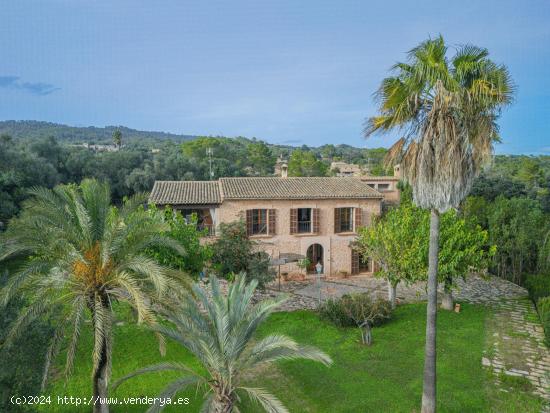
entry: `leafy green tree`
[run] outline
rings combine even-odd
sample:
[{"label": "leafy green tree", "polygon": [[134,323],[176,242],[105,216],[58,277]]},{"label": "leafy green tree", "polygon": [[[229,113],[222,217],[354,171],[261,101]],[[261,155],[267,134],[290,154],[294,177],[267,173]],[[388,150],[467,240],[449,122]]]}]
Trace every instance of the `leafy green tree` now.
[{"label": "leafy green tree", "polygon": [[[85,180],[79,185],[57,186],[52,190],[37,188],[32,191],[32,198],[26,201],[19,217],[11,221],[6,232],[0,239],[0,260],[17,257],[26,259],[0,292],[0,308],[4,308],[16,297],[21,297],[28,303],[18,314],[5,337],[4,346],[9,348],[30,323],[42,314],[49,314],[54,318],[56,328],[47,354],[44,377],[47,377],[51,363],[65,339],[69,340],[66,357],[65,378],[70,375],[81,329],[89,317],[94,336],[92,381],[94,397],[106,398],[111,371],[112,351],[112,314],[115,309],[112,303],[119,301],[127,302],[136,310],[138,321],[153,325],[157,323],[150,306],[160,300],[167,301],[181,289],[182,274],[163,267],[143,253],[147,247],[169,247],[183,253],[180,244],[161,234],[168,226],[156,215],[152,215],[137,209],[146,199],[139,194],[126,201],[120,209],[112,207],[109,185],[93,180]],[[108,412],[108,404],[99,403],[93,407],[95,412]]]},{"label": "leafy green tree", "polygon": [[[32,406],[13,404],[9,399],[14,396],[22,397],[41,393],[42,371],[49,341],[54,329],[47,319],[37,319],[30,323],[20,337],[19,344],[8,349],[0,349],[0,395],[0,412],[20,413],[33,411]],[[15,297],[0,313],[0,345],[3,341],[5,334],[9,331],[9,327],[18,314],[25,305],[24,300],[20,297]],[[0,273],[0,288],[4,286],[8,278],[8,270],[2,275]]]},{"label": "leafy green tree", "polygon": [[[58,164],[51,164],[58,159],[57,149],[54,144],[50,153],[47,149],[47,144],[50,140],[40,140],[31,145],[25,145],[4,134],[0,139],[0,229],[5,226],[6,221],[17,212],[21,203],[27,196],[28,189],[36,185],[52,187],[64,179],[58,168]],[[47,155],[50,159],[42,157]],[[33,152],[38,149],[39,153]]]},{"label": "leafy green tree", "polygon": [[550,226],[548,226],[543,234],[542,245],[540,246],[538,260],[538,272],[545,274],[550,274]]},{"label": "leafy green tree", "polygon": [[[197,226],[197,218],[194,214],[190,223],[186,222],[180,211],[175,211],[168,207],[160,212],[163,220],[168,226],[168,230],[162,234],[177,242],[183,250],[183,254],[164,246],[150,248],[147,250],[148,254],[160,264],[186,273],[196,277],[206,266],[212,255],[212,249],[210,245],[206,243],[202,243],[201,239],[208,235],[208,229],[199,230]],[[148,213],[155,217],[159,212],[154,205],[148,206]]]},{"label": "leafy green tree", "polygon": [[436,332],[439,231],[439,214],[453,207],[457,207],[470,190],[474,180],[486,163],[491,159],[493,142],[499,139],[497,122],[501,108],[511,102],[513,94],[513,86],[506,68],[491,61],[487,50],[470,45],[460,47],[451,59],[447,58],[447,46],[440,36],[423,42],[409,52],[408,61],[394,65],[394,75],[383,80],[378,91],[379,113],[368,120],[365,132],[367,136],[379,131],[398,129],[408,131],[390,150],[388,159],[392,163],[400,163],[404,180],[412,186],[414,204],[431,210],[428,283],[428,296],[424,380],[422,403],[422,413],[436,412]]},{"label": "leafy green tree", "polygon": [[[364,257],[369,257],[375,260],[380,268],[375,274],[389,281],[389,300],[395,308],[395,289],[399,282],[411,283],[426,278],[429,238],[429,217],[427,212],[413,205],[405,200],[399,207],[391,210],[370,226],[362,229],[358,241],[357,248]],[[455,210],[450,210],[441,215],[441,226],[438,274],[439,280],[444,286],[442,308],[449,310],[453,308],[452,290],[455,286],[456,277],[464,278],[473,271],[482,272],[488,269],[490,261],[496,250],[495,245],[490,245],[488,232],[477,225],[468,224]]]},{"label": "leafy green tree", "polygon": [[517,176],[518,180],[527,185],[537,187],[541,184],[544,176],[539,164],[535,159],[531,158],[522,158],[520,162],[519,168],[517,172]]},{"label": "leafy green tree", "polygon": [[507,199],[499,196],[491,206],[488,218],[488,230],[491,243],[499,245],[493,261],[493,271],[502,277],[522,285],[525,273],[534,273],[537,268],[537,262],[539,254],[539,250],[545,241],[546,234],[550,229],[548,217],[544,215],[539,203],[533,199],[519,198]]},{"label": "leafy green tree", "polygon": [[468,225],[465,219],[461,218],[455,210],[450,210],[441,215],[441,227],[438,274],[439,280],[444,286],[444,292],[442,298],[442,308],[451,311],[454,307],[452,292],[457,277],[465,278],[470,273],[475,271],[480,272],[486,271],[490,267],[491,258],[495,255],[497,248],[494,244],[490,244],[488,232],[479,226]]},{"label": "leafy green tree", "polygon": [[529,192],[525,185],[511,176],[487,176],[486,174],[482,174],[474,183],[471,192],[471,196],[480,196],[489,201],[493,201],[499,196],[503,196],[507,198],[518,197],[527,197]]},{"label": "leafy green tree", "polygon": [[270,148],[263,142],[259,141],[260,142],[254,142],[247,145],[248,159],[254,175],[263,176],[267,176],[273,174],[275,162],[275,158],[272,153]]},{"label": "leafy green tree", "polygon": [[488,225],[488,216],[490,212],[490,203],[484,197],[480,196],[468,196],[463,202],[460,208],[460,213],[461,215],[469,226],[474,227],[479,226],[484,229],[487,229]]},{"label": "leafy green tree", "polygon": [[[125,376],[116,383],[115,387],[132,377],[151,372],[176,372],[182,375],[167,386],[159,396],[161,398],[172,398],[177,392],[193,385],[201,385],[206,387],[205,401],[201,411],[216,413],[238,412],[244,396],[259,404],[266,412],[277,413],[288,412],[283,404],[265,389],[243,385],[244,378],[251,379],[258,376],[261,367],[268,367],[278,360],[308,359],[329,365],[333,362],[328,355],[313,347],[300,345],[290,338],[283,335],[277,334],[255,339],[256,330],[284,300],[280,298],[262,301],[252,306],[252,298],[257,284],[254,280],[246,285],[245,276],[240,274],[230,286],[227,296],[223,294],[215,277],[211,279],[212,296],[210,300],[206,291],[197,285],[192,288],[197,301],[189,296],[180,310],[165,314],[166,318],[172,323],[172,327],[156,326],[157,332],[173,339],[194,355],[203,367],[200,371],[184,364],[172,362],[167,362],[149,366]],[[162,410],[164,406],[154,405],[147,412],[157,412]]]},{"label": "leafy green tree", "polygon": [[262,251],[257,248],[257,243],[247,236],[246,227],[244,221],[236,221],[231,223],[223,223],[219,225],[220,233],[218,239],[212,244],[212,264],[219,274],[225,278],[229,279],[235,274],[243,272],[250,279],[255,279],[258,283],[259,287],[263,289],[265,285],[275,278],[275,272],[270,265],[270,258],[268,254]]},{"label": "leafy green tree", "polygon": [[372,225],[361,229],[357,244],[357,249],[364,259],[371,259],[380,267],[374,274],[388,281],[389,300],[393,309],[396,304],[396,289],[399,282],[411,283],[421,279],[425,279],[427,248],[426,238],[428,225],[427,216],[420,209],[415,207],[411,203],[405,202],[398,208],[392,209],[385,214],[383,218],[375,220]]},{"label": "leafy green tree", "polygon": [[289,176],[295,176],[299,177],[308,176],[326,176],[328,173],[328,165],[317,159],[314,153],[308,150],[304,151],[304,150],[299,149],[294,151],[293,151],[290,157],[288,165],[288,170]]},{"label": "leafy green tree", "polygon": [[328,145],[323,145],[321,148],[321,154],[323,158],[329,159],[333,159],[338,153],[336,147],[332,144],[326,144]]}]

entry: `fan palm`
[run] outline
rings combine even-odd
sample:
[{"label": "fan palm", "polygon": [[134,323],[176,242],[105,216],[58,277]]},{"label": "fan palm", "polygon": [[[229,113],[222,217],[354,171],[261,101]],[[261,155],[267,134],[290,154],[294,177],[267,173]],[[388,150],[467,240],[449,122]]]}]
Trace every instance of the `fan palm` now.
[{"label": "fan palm", "polygon": [[[300,345],[290,338],[282,335],[271,335],[257,341],[253,341],[254,334],[258,328],[284,299],[266,300],[253,306],[251,301],[257,285],[256,279],[246,284],[244,274],[240,274],[229,288],[227,297],[221,293],[219,283],[215,277],[211,278],[212,298],[209,299],[206,291],[197,285],[192,288],[196,299],[188,296],[179,310],[166,313],[166,317],[175,327],[156,326],[155,330],[173,339],[187,349],[200,361],[207,373],[203,375],[180,363],[162,363],[143,368],[124,377],[115,383],[115,387],[132,377],[145,373],[171,370],[179,372],[183,375],[167,386],[159,397],[161,399],[171,398],[179,391],[191,385],[203,385],[207,387],[206,398],[201,412],[227,413],[239,410],[242,395],[246,395],[255,402],[259,403],[268,413],[288,412],[282,403],[265,389],[243,385],[244,377],[249,381],[271,363],[283,359],[291,360],[301,358],[318,361],[326,365],[331,363],[330,357],[314,347]],[[164,407],[154,404],[147,412],[158,412]]]},{"label": "fan palm", "polygon": [[61,185],[52,190],[40,188],[31,191],[32,197],[24,203],[20,216],[11,221],[6,232],[0,240],[0,260],[22,256],[28,258],[0,292],[0,309],[13,297],[22,293],[30,304],[22,310],[5,336],[4,346],[9,346],[33,319],[48,312],[58,323],[47,354],[43,383],[45,385],[50,365],[65,338],[69,339],[65,369],[65,378],[71,373],[76,347],[84,320],[90,316],[94,336],[92,381],[96,412],[107,412],[109,407],[98,398],[106,398],[111,366],[112,342],[112,321],[113,301],[126,301],[136,310],[138,321],[153,325],[156,321],[150,307],[159,299],[168,300],[167,292],[178,291],[182,275],[161,266],[141,252],[146,248],[155,245],[168,246],[182,253],[181,247],[172,240],[160,235],[166,229],[163,220],[139,207],[145,200],[143,195],[131,197],[120,209],[112,208],[109,185],[93,180],[85,180],[79,185]]},{"label": "fan palm", "polygon": [[377,93],[379,104],[379,114],[368,119],[365,128],[365,136],[394,129],[403,131],[405,135],[390,149],[387,159],[389,163],[400,163],[404,178],[412,187],[414,202],[419,206],[431,210],[428,282],[428,301],[426,335],[426,350],[422,412],[434,412],[436,396],[435,357],[435,330],[436,326],[439,213],[458,206],[470,189],[473,181],[480,171],[491,159],[493,143],[499,140],[497,120],[503,107],[512,101],[514,88],[506,67],[490,60],[486,49],[470,45],[459,47],[451,59],[446,58],[448,49],[443,38],[439,37],[425,41],[410,51],[406,63],[398,63],[393,67],[394,75],[384,79]]}]

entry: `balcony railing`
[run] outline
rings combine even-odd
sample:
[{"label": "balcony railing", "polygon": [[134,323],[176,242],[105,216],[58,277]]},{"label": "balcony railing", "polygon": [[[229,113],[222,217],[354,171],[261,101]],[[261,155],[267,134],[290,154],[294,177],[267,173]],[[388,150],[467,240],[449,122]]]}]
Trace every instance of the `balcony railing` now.
[{"label": "balcony railing", "polygon": [[298,233],[310,233],[311,231],[311,221],[298,221]]}]

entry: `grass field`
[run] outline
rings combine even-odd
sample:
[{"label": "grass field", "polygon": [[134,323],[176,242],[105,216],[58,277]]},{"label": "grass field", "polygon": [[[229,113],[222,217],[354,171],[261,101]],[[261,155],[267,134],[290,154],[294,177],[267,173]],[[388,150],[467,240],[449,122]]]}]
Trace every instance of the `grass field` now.
[{"label": "grass field", "polygon": [[[274,331],[287,334],[299,341],[317,346],[330,354],[335,363],[329,368],[309,361],[281,362],[276,368],[260,372],[259,379],[252,382],[256,386],[264,386],[278,396],[291,412],[419,412],[422,384],[425,304],[411,304],[398,307],[391,322],[373,330],[374,343],[371,347],[362,346],[357,329],[339,329],[320,319],[315,313],[304,311],[274,314],[259,332],[263,335]],[[439,312],[438,325],[438,412],[538,412],[541,408],[541,400],[519,390],[504,394],[493,386],[493,378],[480,366],[485,340],[485,325],[492,312],[483,307],[465,304],[461,313]],[[128,323],[123,324],[115,328],[113,375],[115,379],[140,367],[167,359],[182,361],[197,369],[197,362],[186,352],[169,341],[166,358],[159,356],[156,340],[150,332]],[[90,410],[84,407],[56,406],[57,395],[89,397],[91,390],[91,335],[88,329],[83,336],[73,375],[65,387],[62,380],[55,380],[46,393],[52,395],[52,405],[44,406],[42,411],[74,412]],[[120,398],[125,397],[156,396],[172,376],[165,373],[138,377],[121,385],[111,396]],[[165,408],[166,412],[197,412],[202,402],[202,390],[195,388],[180,395],[191,399],[189,406]],[[111,406],[113,413],[145,412],[146,406]],[[259,407],[248,404],[244,412],[260,412]]]}]

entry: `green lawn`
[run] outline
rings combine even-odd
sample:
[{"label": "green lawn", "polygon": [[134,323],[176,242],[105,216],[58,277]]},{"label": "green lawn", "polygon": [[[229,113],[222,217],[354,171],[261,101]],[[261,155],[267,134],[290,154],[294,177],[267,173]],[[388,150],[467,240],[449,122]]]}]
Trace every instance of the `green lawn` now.
[{"label": "green lawn", "polygon": [[[291,412],[410,412],[419,411],[422,383],[425,304],[411,304],[398,307],[391,322],[373,331],[374,343],[369,347],[360,344],[358,331],[354,329],[339,329],[320,319],[314,312],[275,313],[261,330],[261,334],[276,332],[288,334],[301,342],[317,346],[330,354],[335,363],[329,368],[309,361],[281,362],[276,369],[262,371],[259,379],[252,383],[267,387],[282,400]],[[438,322],[438,402],[439,412],[471,412],[540,411],[540,400],[519,392],[503,393],[492,387],[492,377],[480,366],[485,340],[485,323],[492,313],[483,307],[464,304],[462,313],[440,312]],[[115,379],[140,367],[163,360],[159,355],[155,338],[147,331],[127,323],[115,328],[113,375]],[[57,395],[90,396],[91,334],[84,334],[75,367],[75,372],[65,389],[61,380],[55,381],[46,393],[51,394],[53,403],[42,411],[75,412],[75,406],[55,406]],[[122,385],[112,396],[123,397],[156,396],[167,381],[167,377],[156,374],[136,378]],[[166,408],[166,412],[186,411],[196,412],[202,401],[201,391],[192,390],[181,394],[191,398],[191,404],[183,408]],[[196,368],[196,363],[187,353],[173,343],[168,343],[167,359],[182,360]],[[111,411],[117,413],[146,411],[145,406],[112,406]],[[249,406],[245,412],[259,412],[259,407]],[[88,411],[82,407],[77,411]]]}]

